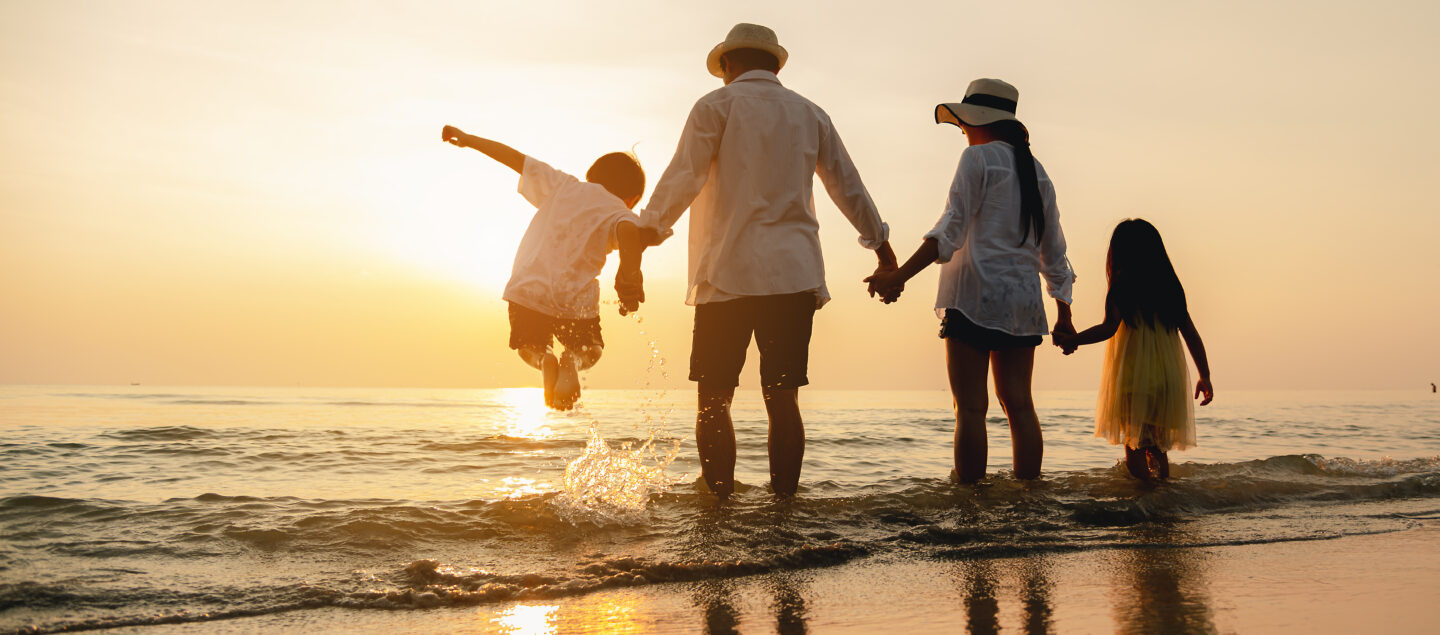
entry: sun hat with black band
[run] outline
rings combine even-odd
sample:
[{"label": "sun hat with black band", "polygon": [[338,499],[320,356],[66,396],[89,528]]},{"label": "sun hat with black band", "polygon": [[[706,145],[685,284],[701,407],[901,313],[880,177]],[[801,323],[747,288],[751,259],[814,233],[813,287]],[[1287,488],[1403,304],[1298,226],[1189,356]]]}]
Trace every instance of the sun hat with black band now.
[{"label": "sun hat with black band", "polygon": [[778,39],[773,30],[760,25],[745,23],[740,23],[732,27],[725,40],[714,47],[707,56],[707,69],[712,75],[724,78],[724,72],[720,64],[720,59],[723,54],[738,49],[757,49],[774,55],[778,61],[779,67],[783,67],[788,57],[788,52],[778,44]]},{"label": "sun hat with black band", "polygon": [[1018,90],[1003,80],[983,78],[972,81],[967,88],[966,94],[962,102],[938,104],[935,109],[935,120],[937,124],[948,123],[958,126],[962,123],[972,126],[981,126],[1004,120],[1017,120],[1015,115],[1018,99]]}]

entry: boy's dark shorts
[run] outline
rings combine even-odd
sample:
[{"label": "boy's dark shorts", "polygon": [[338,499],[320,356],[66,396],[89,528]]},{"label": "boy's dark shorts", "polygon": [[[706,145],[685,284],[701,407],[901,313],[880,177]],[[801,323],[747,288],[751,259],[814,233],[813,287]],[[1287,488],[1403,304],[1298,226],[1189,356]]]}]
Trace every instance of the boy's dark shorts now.
[{"label": "boy's dark shorts", "polygon": [[551,347],[553,338],[558,340],[568,350],[577,350],[590,347],[603,347],[599,318],[570,320],[553,317],[511,302],[509,306],[510,336],[509,345],[511,349],[547,350]]},{"label": "boy's dark shorts", "polygon": [[696,305],[694,332],[689,378],[703,386],[722,389],[737,387],[752,333],[759,349],[762,387],[769,389],[792,389],[807,385],[808,351],[816,308],[816,296],[812,291],[792,294],[747,297],[723,302]]},{"label": "boy's dark shorts", "polygon": [[990,351],[1039,346],[1044,340],[1041,335],[1021,336],[1013,335],[999,330],[982,327],[974,323],[957,309],[946,309],[941,325],[939,336],[943,339],[955,339],[966,343],[979,351]]}]

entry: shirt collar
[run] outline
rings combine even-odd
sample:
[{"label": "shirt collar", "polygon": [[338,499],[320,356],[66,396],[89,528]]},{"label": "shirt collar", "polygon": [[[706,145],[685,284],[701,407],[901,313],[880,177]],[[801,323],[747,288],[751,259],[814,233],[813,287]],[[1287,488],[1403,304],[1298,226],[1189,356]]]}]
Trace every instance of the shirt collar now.
[{"label": "shirt collar", "polygon": [[755,70],[747,71],[732,81],[732,83],[744,81],[767,81],[780,84],[777,75],[769,70]]}]

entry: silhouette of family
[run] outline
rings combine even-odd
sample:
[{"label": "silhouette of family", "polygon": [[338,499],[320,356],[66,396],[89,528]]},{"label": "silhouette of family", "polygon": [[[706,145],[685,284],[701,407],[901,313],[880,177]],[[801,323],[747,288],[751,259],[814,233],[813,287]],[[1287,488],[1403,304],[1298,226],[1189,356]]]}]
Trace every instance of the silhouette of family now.
[{"label": "silhouette of family", "polygon": [[[934,262],[942,266],[936,308],[955,408],[954,479],[968,483],[984,478],[987,461],[986,417],[990,375],[1011,431],[1015,478],[1035,479],[1041,472],[1043,437],[1031,394],[1035,351],[1048,334],[1067,356],[1080,346],[1108,341],[1096,416],[1096,435],[1124,448],[1128,471],[1143,480],[1168,478],[1168,452],[1195,445],[1192,390],[1181,342],[1188,347],[1199,373],[1193,398],[1213,399],[1208,360],[1159,232],[1145,220],[1129,219],[1114,228],[1106,263],[1108,285],[1103,322],[1077,333],[1070,310],[1073,281],[1052,180],[1031,150],[1028,129],[1017,119],[1018,89],[998,79],[973,80],[961,101],[935,106],[935,122],[957,126],[967,140],[941,217],[902,266],[890,246],[889,232],[826,111],[778,81],[789,54],[769,27],[741,23],[707,54],[706,67],[724,85],[700,98],[691,109],[674,155],[641,213],[632,211],[644,192],[645,175],[637,160],[623,152],[601,156],[581,181],[500,143],[444,126],[443,141],[480,151],[520,174],[519,191],[537,210],[520,244],[503,298],[509,302],[510,347],[543,374],[546,404],[556,409],[572,408],[580,392],[577,372],[597,363],[603,349],[599,320],[599,275],[610,250],[620,252],[615,285],[622,316],[643,302],[642,253],[673,235],[671,227],[690,210],[687,303],[695,307],[689,379],[697,383],[696,437],[704,482],[721,502],[733,493],[736,446],[730,408],[752,337],[759,351],[762,393],[769,421],[768,448],[772,490],[781,497],[797,492],[806,440],[797,390],[806,384],[813,314],[829,300],[813,198],[814,175],[879,263],[865,282],[870,295],[887,304],[898,301],[908,280]],[[1055,303],[1058,323],[1048,327],[1039,280]]]}]

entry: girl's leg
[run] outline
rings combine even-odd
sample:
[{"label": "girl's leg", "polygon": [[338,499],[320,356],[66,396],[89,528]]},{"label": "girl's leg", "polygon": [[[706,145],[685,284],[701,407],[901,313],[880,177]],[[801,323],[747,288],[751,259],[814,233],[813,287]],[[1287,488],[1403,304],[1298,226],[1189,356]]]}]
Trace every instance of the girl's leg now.
[{"label": "girl's leg", "polygon": [[1167,480],[1169,476],[1169,465],[1167,453],[1158,449],[1158,447],[1148,449],[1151,453],[1150,457],[1155,469],[1156,478],[1160,480]]},{"label": "girl's leg", "polygon": [[986,469],[988,452],[985,419],[988,407],[987,373],[990,356],[958,339],[946,338],[946,347],[948,376],[955,404],[957,424],[954,441],[955,474],[960,482],[973,483],[984,477]]},{"label": "girl's leg", "polygon": [[1143,481],[1147,481],[1151,480],[1151,476],[1147,459],[1147,450],[1143,448],[1138,449],[1134,449],[1127,445],[1125,447],[1125,462],[1129,471],[1134,477]]},{"label": "girl's leg", "polygon": [[991,353],[997,396],[1008,418],[1011,432],[1014,474],[1019,479],[1034,479],[1040,476],[1043,453],[1043,441],[1037,414],[1034,407],[1032,395],[1032,378],[1035,348],[1029,346],[995,351]]}]

